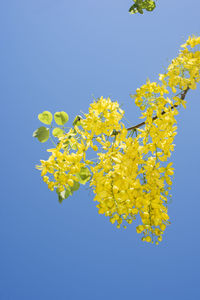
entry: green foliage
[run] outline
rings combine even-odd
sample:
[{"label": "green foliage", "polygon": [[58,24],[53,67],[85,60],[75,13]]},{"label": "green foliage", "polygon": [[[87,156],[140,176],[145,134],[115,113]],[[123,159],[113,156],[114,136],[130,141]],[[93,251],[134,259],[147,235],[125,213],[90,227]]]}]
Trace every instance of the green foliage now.
[{"label": "green foliage", "polygon": [[53,129],[52,133],[54,137],[59,137],[63,135],[64,133],[64,132],[61,128],[57,127]]},{"label": "green foliage", "polygon": [[76,175],[79,180],[80,183],[82,184],[86,184],[86,182],[88,182],[90,180],[91,174],[88,168],[86,167],[82,167],[79,173]]},{"label": "green foliage", "polygon": [[49,138],[49,128],[47,128],[43,126],[41,127],[40,127],[36,130],[34,131],[33,136],[34,137],[35,137],[42,143],[46,142]]},{"label": "green foliage", "polygon": [[48,111],[44,111],[44,112],[38,115],[38,119],[43,123],[49,125],[51,124],[53,118],[52,114]]},{"label": "green foliage", "polygon": [[58,200],[61,204],[62,202],[62,201],[66,199],[71,195],[72,195],[72,191],[71,191],[70,187],[67,187],[64,191],[60,192],[59,192],[57,188]]},{"label": "green foliage", "polygon": [[80,186],[80,183],[76,181],[74,181],[74,184],[71,188],[72,193],[73,192],[78,190]]},{"label": "green foliage", "polygon": [[52,126],[53,117],[50,111],[45,111],[39,114],[38,115],[38,119],[43,123],[47,125],[50,125],[50,128],[47,128],[43,126],[34,131],[33,136],[34,137],[36,137],[39,141],[43,143],[46,142],[49,138],[52,140],[51,136],[50,138],[50,131],[52,128],[52,134],[54,137],[59,139],[59,137],[63,136],[65,133],[65,129],[64,125],[67,121],[68,123],[69,118],[67,113],[63,111],[59,112],[56,112],[54,115],[54,119],[56,123],[56,124],[61,126],[61,128],[56,126],[57,127]]},{"label": "green foliage", "polygon": [[138,13],[143,14],[143,10],[152,11],[154,10],[156,6],[155,1],[149,0],[133,0],[134,2],[134,4],[130,7],[129,12],[132,14]]},{"label": "green foliage", "polygon": [[54,115],[54,119],[57,125],[63,125],[68,122],[69,118],[68,114],[66,112],[62,111],[60,112],[56,112]]},{"label": "green foliage", "polygon": [[81,122],[80,122],[82,118],[80,115],[77,115],[74,120],[73,122],[73,126],[77,125],[76,126],[82,125],[81,124]]},{"label": "green foliage", "polygon": [[77,191],[80,187],[80,183],[75,181],[74,180],[74,184],[71,188],[70,186],[66,187],[64,191],[60,192],[59,192],[58,188],[56,191],[58,195],[58,200],[61,204],[62,202],[62,201],[66,199],[73,194],[73,192]]}]

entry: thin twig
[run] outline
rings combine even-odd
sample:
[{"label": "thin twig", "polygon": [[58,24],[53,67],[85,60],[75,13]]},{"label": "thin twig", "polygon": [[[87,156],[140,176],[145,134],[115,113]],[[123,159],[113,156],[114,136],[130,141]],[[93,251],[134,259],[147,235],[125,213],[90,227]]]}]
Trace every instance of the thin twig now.
[{"label": "thin twig", "polygon": [[[142,127],[144,124],[145,126],[145,121],[144,121],[140,123],[131,127],[127,128],[128,132],[129,131]],[[184,100],[186,95],[189,90],[189,87],[181,93],[181,100]],[[151,119],[153,119],[153,121],[157,119],[158,117],[159,116],[155,116]],[[178,105],[174,105],[170,108],[172,109],[176,108]],[[160,114],[164,115],[166,112],[164,111]]]}]

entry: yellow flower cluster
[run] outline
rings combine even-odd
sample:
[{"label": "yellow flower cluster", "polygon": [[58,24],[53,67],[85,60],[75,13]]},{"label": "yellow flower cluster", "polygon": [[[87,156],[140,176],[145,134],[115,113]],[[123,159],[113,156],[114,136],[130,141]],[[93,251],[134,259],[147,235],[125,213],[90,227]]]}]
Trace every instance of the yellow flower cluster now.
[{"label": "yellow flower cluster", "polygon": [[88,114],[85,114],[85,118],[81,123],[82,126],[86,132],[91,132],[90,134],[93,138],[93,135],[99,135],[103,134],[109,136],[112,134],[114,128],[116,131],[121,129],[119,122],[122,118],[124,113],[120,108],[118,103],[116,102],[112,102],[110,98],[106,99],[102,97],[90,105]]},{"label": "yellow flower cluster", "polygon": [[[164,75],[160,75],[160,79],[163,85],[171,88],[173,93],[176,93],[177,89],[181,90],[185,90],[188,88],[192,89],[196,89],[196,83],[200,81],[200,76],[199,72],[200,66],[200,51],[192,51],[192,49],[200,44],[200,37],[189,37],[186,43],[181,46],[184,49],[180,51],[179,56],[175,59],[172,62],[168,68],[168,72]],[[177,98],[177,105],[181,104],[180,99]]]},{"label": "yellow flower cluster", "polygon": [[[63,192],[66,190],[68,191],[70,187],[73,187],[79,181],[76,175],[81,171],[81,168],[85,167],[85,163],[81,162],[83,158],[85,151],[85,146],[82,140],[80,143],[75,137],[76,133],[71,129],[69,133],[59,138],[59,142],[56,148],[51,149],[47,150],[47,151],[52,153],[47,161],[41,159],[41,165],[36,167],[41,171],[41,176],[43,176],[43,181],[48,184],[48,188],[52,191],[56,188],[58,192]],[[50,177],[45,175],[48,173],[52,176]]]},{"label": "yellow flower cluster", "polygon": [[[89,109],[89,113],[85,115],[85,119],[81,121],[82,129],[81,129],[76,125],[66,134],[59,137],[59,142],[56,148],[46,150],[52,154],[47,161],[41,159],[41,165],[36,167],[41,171],[41,176],[43,177],[43,181],[48,184],[48,188],[52,191],[56,188],[58,193],[65,192],[69,193],[70,189],[78,182],[85,185],[86,179],[90,178],[89,170],[86,167],[86,165],[91,165],[92,161],[86,159],[86,151],[90,148],[97,152],[98,146],[93,144],[94,137],[100,133],[109,136],[112,134],[113,129],[120,129],[119,121],[123,116],[123,112],[120,108],[118,102],[113,102],[109,99],[103,99],[103,96],[99,101],[92,103]],[[48,172],[50,175],[46,176]],[[65,197],[63,193],[63,198]]]},{"label": "yellow flower cluster", "polygon": [[[138,214],[142,223],[137,226],[137,233],[142,233],[142,241],[159,243],[166,226],[170,225],[167,206],[174,170],[171,163],[166,163],[174,149],[174,139],[177,129],[175,117],[178,113],[177,107],[181,105],[185,106],[185,97],[188,90],[196,88],[196,83],[200,81],[200,51],[192,49],[200,44],[200,37],[190,37],[177,57],[172,61],[165,74],[160,74],[160,83],[147,81],[141,88],[137,89],[134,96],[136,104],[141,110],[144,121],[142,129],[136,126],[127,130],[122,121],[124,113],[118,103],[102,97],[90,105],[88,114],[85,114],[83,119],[68,132],[59,138],[59,142],[56,148],[49,150],[52,154],[47,161],[43,160],[38,168],[42,170],[43,180],[47,183],[50,190],[57,189],[58,193],[65,191],[78,182],[82,183],[80,174],[86,167],[90,169],[91,174],[90,183],[95,195],[94,200],[98,202],[97,206],[100,214],[104,214],[110,218],[110,222],[117,224],[117,228],[131,224]],[[98,152],[96,163],[86,159],[86,151],[90,148]],[[45,175],[48,173],[52,174],[53,180]],[[127,133],[133,128],[131,135]],[[136,129],[137,135],[133,137]]]}]

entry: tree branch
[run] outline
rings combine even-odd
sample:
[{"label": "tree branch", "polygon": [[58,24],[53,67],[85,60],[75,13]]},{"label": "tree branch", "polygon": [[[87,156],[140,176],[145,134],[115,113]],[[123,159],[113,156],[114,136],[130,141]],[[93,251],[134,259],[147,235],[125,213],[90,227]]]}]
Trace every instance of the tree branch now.
[{"label": "tree branch", "polygon": [[[144,124],[145,126],[145,121],[144,121],[140,123],[131,127],[127,128],[128,132],[129,131],[142,127]],[[189,91],[189,87],[187,87],[187,89],[182,92],[181,95],[181,100],[184,100],[188,91]],[[173,109],[177,107],[179,105],[175,105],[170,108]],[[157,119],[159,117],[155,116],[153,117],[153,121]],[[166,112],[164,111],[160,114],[164,115]]]}]

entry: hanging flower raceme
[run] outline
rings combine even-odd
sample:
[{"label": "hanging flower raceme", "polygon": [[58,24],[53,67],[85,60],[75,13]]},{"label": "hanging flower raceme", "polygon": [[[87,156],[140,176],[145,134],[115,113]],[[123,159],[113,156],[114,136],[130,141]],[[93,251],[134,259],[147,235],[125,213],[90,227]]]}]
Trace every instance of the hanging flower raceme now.
[{"label": "hanging flower raceme", "polygon": [[[64,112],[58,112],[53,115],[57,127],[52,126],[52,116],[50,112],[46,111],[39,115],[39,121],[51,126],[47,128],[43,126],[33,133],[42,142],[47,141],[50,136],[50,129],[58,141],[54,148],[46,151],[52,153],[47,160],[41,160],[41,165],[37,167],[40,171],[44,181],[52,191],[56,189],[60,203],[79,188],[80,184],[85,184],[89,181],[95,195],[93,200],[97,202],[98,213],[109,217],[111,223],[116,224],[117,228],[126,227],[138,217],[140,223],[137,227],[137,233],[142,233],[142,241],[159,243],[162,239],[163,232],[170,223],[168,213],[168,204],[174,171],[172,163],[168,161],[174,148],[174,139],[177,130],[176,117],[178,113],[177,108],[186,104],[185,97],[189,89],[195,89],[197,84],[200,80],[200,52],[194,48],[200,44],[200,37],[190,37],[187,42],[183,45],[179,55],[172,62],[169,66],[166,73],[159,76],[159,83],[148,81],[138,89],[133,97],[136,104],[141,110],[143,122],[127,129],[122,121],[124,112],[118,103],[102,97],[96,100],[90,105],[88,113],[75,118],[72,128],[68,130],[65,126],[68,120],[68,115]],[[90,159],[92,152],[96,154],[95,160]]]}]

